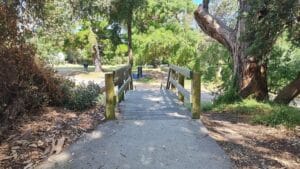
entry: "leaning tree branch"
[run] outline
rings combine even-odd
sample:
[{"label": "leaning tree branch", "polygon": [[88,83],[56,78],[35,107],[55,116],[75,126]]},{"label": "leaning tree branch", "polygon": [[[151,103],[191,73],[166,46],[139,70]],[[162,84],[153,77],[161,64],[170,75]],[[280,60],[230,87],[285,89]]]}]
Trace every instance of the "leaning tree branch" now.
[{"label": "leaning tree branch", "polygon": [[299,95],[300,95],[300,72],[299,72],[297,77],[291,82],[287,85],[279,92],[277,96],[274,100],[274,102],[281,104],[288,104],[295,98]]},{"label": "leaning tree branch", "polygon": [[197,23],[202,30],[208,35],[222,44],[231,51],[232,51],[233,47],[233,45],[235,42],[235,35],[234,30],[229,27],[224,23],[209,13],[208,8],[209,1],[207,0],[203,0],[203,5],[199,5],[198,9],[194,12],[194,16]]}]

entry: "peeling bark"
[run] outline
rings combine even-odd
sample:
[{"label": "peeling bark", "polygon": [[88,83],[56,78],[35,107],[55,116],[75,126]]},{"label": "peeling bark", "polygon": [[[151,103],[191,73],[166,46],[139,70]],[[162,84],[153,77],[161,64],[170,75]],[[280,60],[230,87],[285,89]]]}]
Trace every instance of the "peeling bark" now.
[{"label": "peeling bark", "polygon": [[93,46],[94,56],[95,72],[103,72],[102,68],[101,59],[99,48],[99,46],[97,42],[96,45]]},{"label": "peeling bark", "polygon": [[[268,98],[267,77],[266,73],[267,71],[267,64],[260,61],[255,58],[262,58],[260,57],[248,56],[245,50],[249,47],[249,43],[244,41],[240,40],[240,38],[247,28],[246,27],[245,19],[242,17],[240,17],[236,26],[234,30],[229,27],[224,23],[217,18],[211,15],[208,10],[209,4],[209,0],[203,0],[203,5],[199,5],[198,9],[194,13],[195,19],[202,31],[211,37],[216,40],[224,46],[230,51],[233,58],[234,69],[233,72],[233,76],[236,77],[236,83],[238,87],[239,93],[241,97],[245,98],[252,95],[258,100],[263,100]],[[246,0],[239,0],[239,7],[241,13],[248,10],[249,8]]]},{"label": "peeling bark", "polygon": [[224,45],[227,49],[231,51],[232,48],[235,41],[234,30],[224,24],[224,23],[213,16],[209,14],[208,9],[208,5],[203,4],[205,5],[200,5],[196,11],[194,13],[195,18],[198,24],[203,31],[208,35],[216,40],[220,43]]}]

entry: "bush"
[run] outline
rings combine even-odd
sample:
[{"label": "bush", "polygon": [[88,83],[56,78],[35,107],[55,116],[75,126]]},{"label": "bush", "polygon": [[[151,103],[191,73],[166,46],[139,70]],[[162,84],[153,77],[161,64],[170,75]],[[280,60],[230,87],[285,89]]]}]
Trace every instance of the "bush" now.
[{"label": "bush", "polygon": [[36,59],[36,51],[33,46],[27,43],[17,24],[18,16],[15,8],[0,5],[0,19],[0,31],[0,128],[9,124],[13,124],[17,117],[27,114],[31,114],[37,112],[38,109],[49,103],[54,104],[59,103],[64,93],[60,88],[59,84],[63,82],[62,78],[55,75],[53,70],[46,68],[44,63]]},{"label": "bush", "polygon": [[203,102],[202,104],[201,102],[201,107],[202,111],[206,112],[212,110],[213,108],[213,104],[210,102]]},{"label": "bush", "polygon": [[97,99],[100,93],[100,87],[96,84],[91,82],[90,81],[88,85],[82,84],[78,86],[73,89],[72,90],[68,89],[68,93],[65,98],[64,101],[65,107],[72,110],[78,110],[80,111],[91,107],[95,105]]},{"label": "bush", "polygon": [[223,104],[223,103],[225,104],[234,103],[234,102],[242,100],[241,99],[241,98],[237,92],[237,90],[235,88],[231,87],[229,89],[225,91],[225,93],[221,95],[215,100],[215,104]]}]

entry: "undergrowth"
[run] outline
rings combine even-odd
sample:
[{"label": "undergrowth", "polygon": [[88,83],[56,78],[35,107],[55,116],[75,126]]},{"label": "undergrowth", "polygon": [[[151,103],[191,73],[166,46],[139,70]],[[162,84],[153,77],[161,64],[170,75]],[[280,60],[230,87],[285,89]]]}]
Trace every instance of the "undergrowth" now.
[{"label": "undergrowth", "polygon": [[24,34],[19,31],[17,10],[15,8],[6,6],[0,4],[0,85],[0,136],[2,131],[12,126],[17,118],[22,118],[23,116],[36,114],[43,106],[62,106],[76,110],[82,110],[93,105],[96,98],[100,93],[100,87],[94,84],[82,85],[76,87],[74,83],[67,80],[55,74],[54,71],[36,57],[36,51],[34,47],[24,39]]},{"label": "undergrowth", "polygon": [[77,110],[79,111],[84,110],[91,107],[95,105],[99,96],[100,92],[100,87],[96,84],[91,82],[90,81],[88,85],[82,84],[81,84],[78,86],[71,88],[69,88],[65,86],[63,87],[67,88],[68,92],[65,96],[64,102],[64,106],[69,109],[73,110]]},{"label": "undergrowth", "polygon": [[300,125],[300,109],[288,106],[281,105],[275,104],[271,102],[258,102],[253,99],[244,99],[246,100],[239,101],[232,103],[213,103],[215,104],[206,103],[202,104],[202,110],[207,111],[225,113],[233,113],[238,114],[249,115],[251,120],[250,122],[254,124],[260,124],[273,127],[279,125],[283,125],[290,128],[293,128]]}]

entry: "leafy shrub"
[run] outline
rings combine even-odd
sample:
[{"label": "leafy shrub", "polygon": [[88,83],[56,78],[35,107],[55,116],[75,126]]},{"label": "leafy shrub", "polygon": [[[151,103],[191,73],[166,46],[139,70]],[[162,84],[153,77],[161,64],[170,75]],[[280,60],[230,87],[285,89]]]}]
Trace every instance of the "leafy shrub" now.
[{"label": "leafy shrub", "polygon": [[96,84],[91,82],[90,81],[88,85],[82,84],[78,86],[73,89],[68,91],[69,92],[66,98],[64,103],[66,107],[67,108],[73,110],[83,110],[89,108],[94,105],[95,105],[97,97],[99,96],[100,92],[100,87]]},{"label": "leafy shrub", "polygon": [[237,90],[235,88],[231,87],[230,88],[226,90],[224,94],[223,94],[216,98],[218,99],[215,100],[215,104],[222,104],[222,103],[226,104],[233,103],[237,101],[240,101],[241,99],[241,98],[237,92]]},{"label": "leafy shrub", "polygon": [[206,112],[212,110],[213,108],[213,104],[210,102],[203,102],[202,104],[201,102],[201,107],[202,111]]}]

